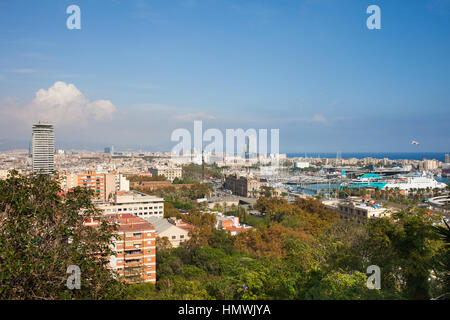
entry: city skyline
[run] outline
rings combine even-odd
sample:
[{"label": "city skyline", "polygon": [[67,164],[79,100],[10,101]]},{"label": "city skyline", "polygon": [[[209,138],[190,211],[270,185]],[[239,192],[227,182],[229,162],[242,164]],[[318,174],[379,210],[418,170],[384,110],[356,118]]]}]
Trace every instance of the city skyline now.
[{"label": "city skyline", "polygon": [[[96,3],[77,1],[82,13],[82,30],[68,30],[66,9],[73,1],[50,1],[38,4],[21,1],[0,4],[0,149],[27,148],[30,138],[30,125],[40,120],[54,122],[56,147],[100,150],[109,145],[124,149],[168,151],[176,144],[170,141],[170,133],[177,128],[193,129],[193,120],[203,120],[205,128],[232,129],[280,129],[280,152],[448,152],[450,137],[447,126],[450,115],[450,93],[448,89],[450,64],[446,56],[449,48],[446,31],[450,26],[450,2],[430,0],[404,4],[376,0],[382,11],[382,30],[366,29],[366,8],[373,3],[368,1],[337,3],[330,1],[239,2],[235,1],[180,1],[170,5],[160,1],[116,1]],[[411,145],[412,140],[420,141],[420,145]]]}]

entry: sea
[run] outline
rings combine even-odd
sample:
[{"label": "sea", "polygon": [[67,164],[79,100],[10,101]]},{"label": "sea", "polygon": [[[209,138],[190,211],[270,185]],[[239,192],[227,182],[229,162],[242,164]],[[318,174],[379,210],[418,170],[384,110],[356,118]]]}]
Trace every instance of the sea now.
[{"label": "sea", "polygon": [[[382,159],[387,158],[391,160],[412,160],[435,159],[444,162],[445,160],[445,154],[450,154],[450,152],[364,152],[350,153],[342,152],[339,157],[345,159],[355,158],[360,159],[369,157],[378,159]],[[305,157],[312,158],[336,158],[338,154],[329,152],[330,153],[304,153],[288,153],[285,155],[289,158]]]}]

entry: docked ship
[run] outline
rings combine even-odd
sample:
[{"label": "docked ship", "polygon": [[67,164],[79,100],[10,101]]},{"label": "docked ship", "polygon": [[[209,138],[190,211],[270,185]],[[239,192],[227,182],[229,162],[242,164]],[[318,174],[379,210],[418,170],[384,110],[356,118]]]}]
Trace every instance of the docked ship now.
[{"label": "docked ship", "polygon": [[415,174],[398,175],[391,177],[382,177],[379,175],[372,173],[367,173],[349,182],[343,183],[339,187],[356,188],[370,188],[382,190],[385,189],[394,189],[405,190],[407,191],[411,189],[423,189],[446,188],[446,184],[441,182],[436,181],[432,175],[422,174],[423,175]]}]

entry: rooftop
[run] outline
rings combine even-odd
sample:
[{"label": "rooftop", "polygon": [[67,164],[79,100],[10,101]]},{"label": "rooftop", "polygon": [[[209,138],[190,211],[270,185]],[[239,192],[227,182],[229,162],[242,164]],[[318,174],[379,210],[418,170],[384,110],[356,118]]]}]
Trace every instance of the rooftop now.
[{"label": "rooftop", "polygon": [[176,226],[170,223],[167,219],[155,217],[145,217],[144,219],[152,224],[155,228],[157,232],[158,233],[159,233],[163,232],[172,227],[176,227]]}]

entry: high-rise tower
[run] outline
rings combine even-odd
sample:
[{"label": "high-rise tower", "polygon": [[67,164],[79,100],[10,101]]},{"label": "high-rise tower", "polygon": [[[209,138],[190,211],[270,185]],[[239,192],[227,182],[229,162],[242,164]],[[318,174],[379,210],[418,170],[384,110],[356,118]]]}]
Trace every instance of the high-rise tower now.
[{"label": "high-rise tower", "polygon": [[34,124],[32,128],[32,168],[33,172],[39,172],[48,174],[52,172],[55,166],[54,159],[54,153],[55,149],[54,144],[54,134],[53,125],[39,122],[38,124]]}]

